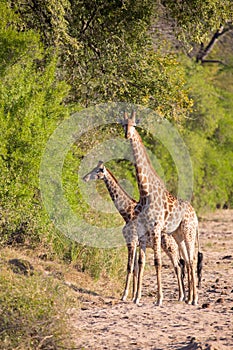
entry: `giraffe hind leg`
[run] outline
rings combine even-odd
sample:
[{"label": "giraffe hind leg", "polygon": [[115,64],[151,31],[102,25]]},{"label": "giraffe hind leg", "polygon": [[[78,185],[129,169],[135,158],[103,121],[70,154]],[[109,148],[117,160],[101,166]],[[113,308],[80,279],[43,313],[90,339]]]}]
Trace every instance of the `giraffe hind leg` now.
[{"label": "giraffe hind leg", "polygon": [[181,271],[181,281],[182,285],[183,295],[182,301],[185,301],[186,299],[186,295],[184,282],[185,274],[185,260],[181,258],[179,260],[179,264]]},{"label": "giraffe hind leg", "polygon": [[184,276],[184,260],[180,259],[180,255],[178,246],[175,240],[171,235],[165,234],[163,232],[161,239],[161,244],[164,251],[166,253],[170,260],[173,266],[177,280],[178,286],[178,291],[179,295],[178,297],[178,301],[182,301],[185,300],[185,295],[184,280],[183,282]]},{"label": "giraffe hind leg", "polygon": [[198,301],[198,295],[196,283],[196,273],[194,263],[195,239],[196,241],[196,229],[191,226],[190,227],[188,226],[184,231],[185,244],[187,249],[188,255],[188,259],[190,278],[189,283],[190,281],[189,293],[188,304],[190,304],[197,305]]},{"label": "giraffe hind leg", "polygon": [[185,243],[182,233],[181,228],[180,228],[172,234],[172,235],[178,245],[180,253],[180,254],[182,257],[183,258],[179,258],[179,264],[181,271],[181,279],[183,290],[184,296],[183,300],[186,301],[186,294],[184,282],[185,272],[185,268],[186,266],[187,275],[187,279],[188,291],[189,291],[191,286],[190,283],[190,276],[189,259]]},{"label": "giraffe hind leg", "polygon": [[161,269],[162,265],[161,256],[161,233],[158,231],[157,231],[154,236],[154,263],[156,272],[157,282],[157,300],[155,304],[158,306],[161,306],[163,301],[162,283],[161,280]]},{"label": "giraffe hind leg", "polygon": [[203,253],[199,252],[198,253],[197,266],[198,282],[198,287],[200,290],[201,286],[202,273],[203,263]]},{"label": "giraffe hind leg", "polygon": [[136,296],[137,290],[138,273],[138,267],[137,252],[137,248],[135,251],[134,263],[133,276],[133,283],[132,296],[132,300],[134,301]]}]

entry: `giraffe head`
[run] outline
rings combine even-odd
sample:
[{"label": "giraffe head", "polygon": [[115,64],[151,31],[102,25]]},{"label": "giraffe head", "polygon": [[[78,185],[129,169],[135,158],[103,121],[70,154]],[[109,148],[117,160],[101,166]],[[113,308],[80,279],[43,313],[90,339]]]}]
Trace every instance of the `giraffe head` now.
[{"label": "giraffe head", "polygon": [[99,161],[96,167],[91,171],[83,177],[83,179],[85,182],[89,182],[91,180],[97,180],[104,179],[106,173],[106,169],[104,165],[103,161]]},{"label": "giraffe head", "polygon": [[134,131],[135,126],[137,125],[136,116],[136,112],[133,110],[129,119],[128,114],[127,112],[124,112],[124,119],[120,121],[124,129],[125,133],[125,138],[128,139],[131,137]]}]

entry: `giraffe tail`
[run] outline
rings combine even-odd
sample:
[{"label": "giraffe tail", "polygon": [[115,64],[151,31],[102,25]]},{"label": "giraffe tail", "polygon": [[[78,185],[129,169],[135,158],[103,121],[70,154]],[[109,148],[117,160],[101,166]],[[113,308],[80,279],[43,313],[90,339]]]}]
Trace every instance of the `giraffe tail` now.
[{"label": "giraffe tail", "polygon": [[198,248],[197,265],[198,284],[198,287],[200,290],[201,286],[202,273],[203,263],[203,254],[204,253],[200,252],[199,233],[198,228],[197,230],[197,234]]}]

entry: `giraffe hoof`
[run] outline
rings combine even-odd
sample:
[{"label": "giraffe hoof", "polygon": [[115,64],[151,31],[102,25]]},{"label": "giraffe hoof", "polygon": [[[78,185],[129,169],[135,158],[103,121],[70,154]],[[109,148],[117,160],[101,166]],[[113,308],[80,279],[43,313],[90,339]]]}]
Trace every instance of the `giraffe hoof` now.
[{"label": "giraffe hoof", "polygon": [[126,295],[123,295],[121,299],[121,301],[126,301],[127,297]]},{"label": "giraffe hoof", "polygon": [[159,307],[162,306],[162,301],[158,301],[154,303],[156,307],[157,306]]},{"label": "giraffe hoof", "polygon": [[180,296],[178,299],[179,302],[182,302],[186,300],[185,296]]},{"label": "giraffe hoof", "polygon": [[179,297],[178,302],[182,302],[186,300],[184,298],[180,298]]}]

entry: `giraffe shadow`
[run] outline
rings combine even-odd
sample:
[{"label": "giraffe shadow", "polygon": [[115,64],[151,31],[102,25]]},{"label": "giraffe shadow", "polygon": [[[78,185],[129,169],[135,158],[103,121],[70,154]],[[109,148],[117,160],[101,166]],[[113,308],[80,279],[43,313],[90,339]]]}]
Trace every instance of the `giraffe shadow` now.
[{"label": "giraffe shadow", "polygon": [[[174,350],[201,350],[202,348],[202,346],[196,342],[191,342],[190,344],[180,347],[179,347]],[[209,350],[208,346],[206,349],[205,347],[205,350]]]},{"label": "giraffe shadow", "polygon": [[75,285],[71,283],[71,284],[68,285],[70,288],[76,292],[78,292],[84,294],[95,296],[99,296],[101,295],[93,291],[83,288],[78,287]]}]

